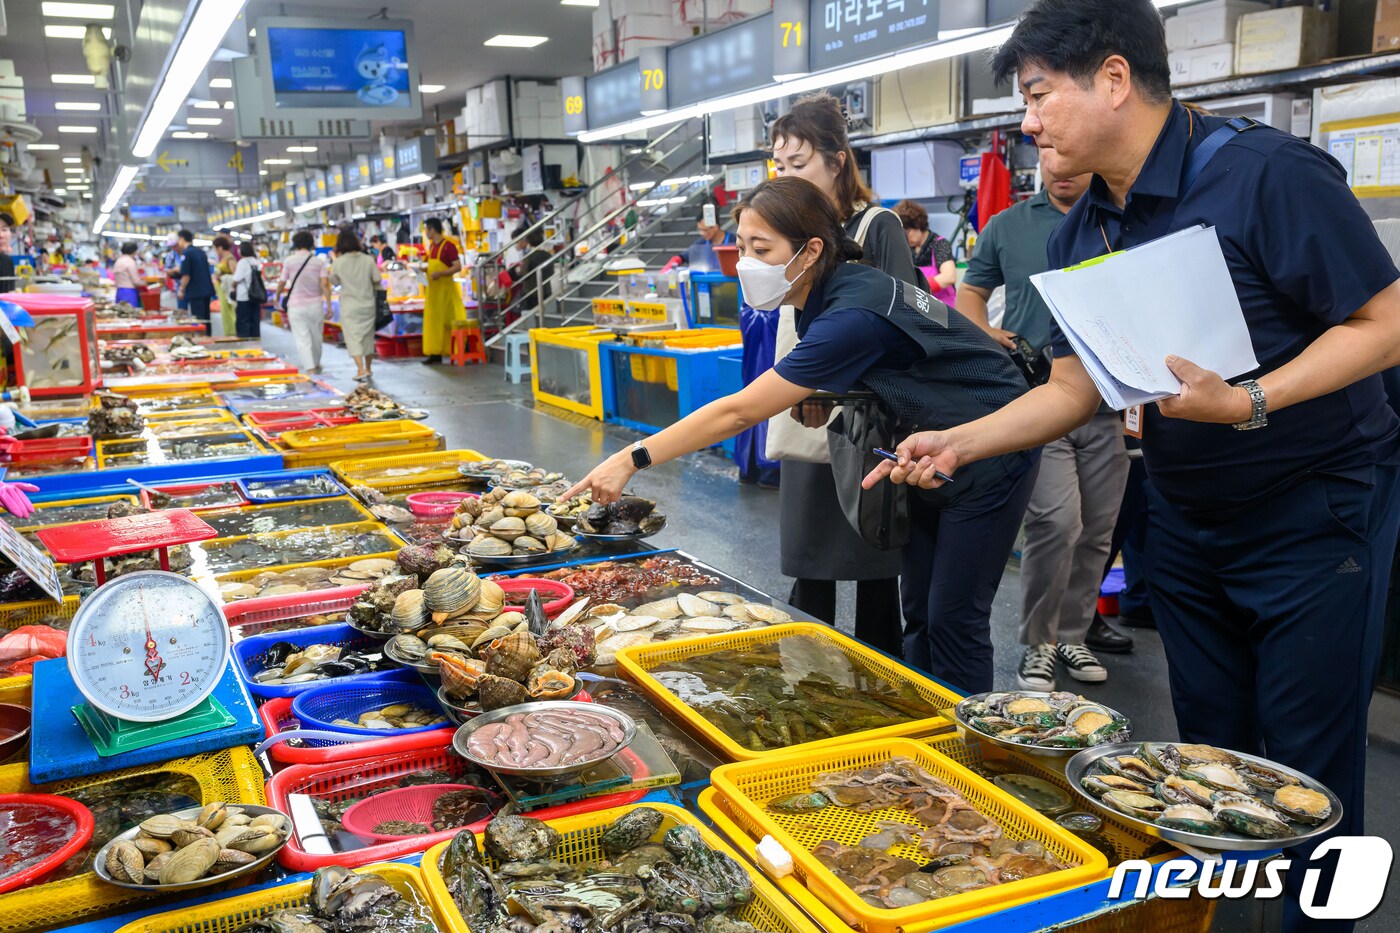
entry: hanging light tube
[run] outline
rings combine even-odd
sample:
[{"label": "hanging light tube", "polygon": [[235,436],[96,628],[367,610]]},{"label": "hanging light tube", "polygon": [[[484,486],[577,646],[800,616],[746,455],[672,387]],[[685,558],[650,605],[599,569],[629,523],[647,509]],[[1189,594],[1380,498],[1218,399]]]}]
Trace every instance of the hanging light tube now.
[{"label": "hanging light tube", "polygon": [[421,173],[400,179],[388,181],[352,192],[319,199],[295,206],[294,211],[298,213],[306,213],[336,204],[385,192],[432,180],[432,175]]},{"label": "hanging light tube", "polygon": [[278,210],[246,218],[242,218],[218,225],[218,229],[228,229],[263,222],[274,220],[285,216],[285,211]]},{"label": "hanging light tube", "polygon": [[98,215],[93,224],[92,231],[94,235],[100,234],[105,225],[110,218],[110,213],[103,212]]},{"label": "hanging light tube", "polygon": [[139,166],[131,165],[123,165],[117,171],[100,208],[101,212],[110,214],[117,208],[139,171]]}]

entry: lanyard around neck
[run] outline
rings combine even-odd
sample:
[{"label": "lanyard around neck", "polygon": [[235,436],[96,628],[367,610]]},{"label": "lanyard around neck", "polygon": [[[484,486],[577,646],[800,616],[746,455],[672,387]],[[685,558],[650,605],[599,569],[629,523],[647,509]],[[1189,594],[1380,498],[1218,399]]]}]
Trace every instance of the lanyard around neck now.
[{"label": "lanyard around neck", "polygon": [[[1194,133],[1194,116],[1192,111],[1187,108],[1188,122],[1188,149]],[[1112,253],[1114,250],[1106,234],[1106,230],[1101,220],[1098,225],[1108,253]]]}]

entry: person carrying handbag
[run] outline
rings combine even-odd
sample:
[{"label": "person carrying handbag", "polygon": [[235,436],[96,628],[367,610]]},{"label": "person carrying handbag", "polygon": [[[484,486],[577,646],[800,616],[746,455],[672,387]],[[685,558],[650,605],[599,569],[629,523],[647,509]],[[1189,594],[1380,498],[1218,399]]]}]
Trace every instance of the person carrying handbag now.
[{"label": "person carrying handbag", "polygon": [[[1027,384],[1006,353],[978,327],[919,288],[852,261],[860,256],[860,247],[848,238],[833,203],[803,178],[781,177],[760,184],[735,210],[741,251],[739,275],[747,301],[757,309],[773,309],[786,301],[798,309],[799,344],[788,357],[739,392],[709,404],[662,431],[608,458],[563,497],[590,490],[596,502],[614,502],[637,472],[718,443],[753,424],[808,401],[818,390],[841,394],[857,389],[873,394],[880,404],[873,409],[886,424],[843,426],[841,437],[863,445],[874,434],[895,437],[912,425],[957,425],[997,410],[1028,392]],[[1035,479],[1039,452],[1023,452],[989,461],[937,495],[908,495],[909,543],[900,553],[908,621],[904,649],[907,660],[967,694],[992,689],[991,605]],[[838,482],[858,488],[862,462],[842,469]],[[839,506],[826,517],[828,535],[848,526]],[[858,450],[862,461],[873,452]]]}]

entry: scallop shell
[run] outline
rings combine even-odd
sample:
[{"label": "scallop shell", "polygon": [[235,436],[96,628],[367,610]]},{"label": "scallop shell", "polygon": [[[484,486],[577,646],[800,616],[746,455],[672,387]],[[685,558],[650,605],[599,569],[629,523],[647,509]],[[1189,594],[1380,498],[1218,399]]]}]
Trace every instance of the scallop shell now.
[{"label": "scallop shell", "polygon": [[773,606],[753,603],[744,603],[749,615],[754,621],[767,625],[773,625],[784,624],[792,621],[792,617],[784,611]]},{"label": "scallop shell", "polygon": [[412,631],[422,627],[429,620],[424,590],[413,589],[403,592],[396,597],[391,612],[391,620],[394,627],[403,632]]},{"label": "scallop shell", "polygon": [[682,614],[689,617],[717,616],[722,611],[719,605],[701,597],[689,594],[679,594],[676,599]]},{"label": "scallop shell", "polygon": [[713,603],[723,606],[736,604],[745,602],[744,598],[737,594],[720,591],[706,591],[698,594],[699,597]]},{"label": "scallop shell", "polygon": [[646,615],[639,613],[625,615],[611,622],[611,624],[615,632],[629,632],[645,630],[653,627],[663,620],[655,616]]},{"label": "scallop shell", "polygon": [[652,602],[636,607],[632,614],[646,616],[652,616],[658,619],[673,619],[678,618],[683,614],[678,599],[673,597]]},{"label": "scallop shell", "polygon": [[579,618],[591,603],[591,599],[587,596],[574,601],[552,621],[552,627],[557,628],[565,626],[573,622]]},{"label": "scallop shell", "polygon": [[383,575],[393,570],[398,566],[394,560],[383,558],[366,558],[351,563],[347,569],[359,572],[367,572]]},{"label": "scallop shell", "polygon": [[709,633],[726,632],[740,627],[743,623],[728,617],[710,615],[693,617],[680,622],[679,627],[682,631],[692,632]]}]

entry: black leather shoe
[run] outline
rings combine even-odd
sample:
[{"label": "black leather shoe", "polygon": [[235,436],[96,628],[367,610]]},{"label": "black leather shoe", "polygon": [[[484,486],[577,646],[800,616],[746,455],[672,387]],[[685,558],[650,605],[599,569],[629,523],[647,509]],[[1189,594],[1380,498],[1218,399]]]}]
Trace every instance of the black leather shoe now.
[{"label": "black leather shoe", "polygon": [[1132,653],[1134,646],[1133,639],[1129,636],[1116,631],[1107,624],[1101,615],[1096,613],[1085,640],[1086,647],[1103,653],[1122,654]]},{"label": "black leather shoe", "polygon": [[1150,607],[1145,606],[1141,609],[1128,613],[1119,612],[1118,621],[1121,625],[1134,628],[1141,628],[1156,629],[1155,617]]},{"label": "black leather shoe", "polygon": [[440,365],[443,361],[441,355],[428,355],[421,362],[422,365]]}]

